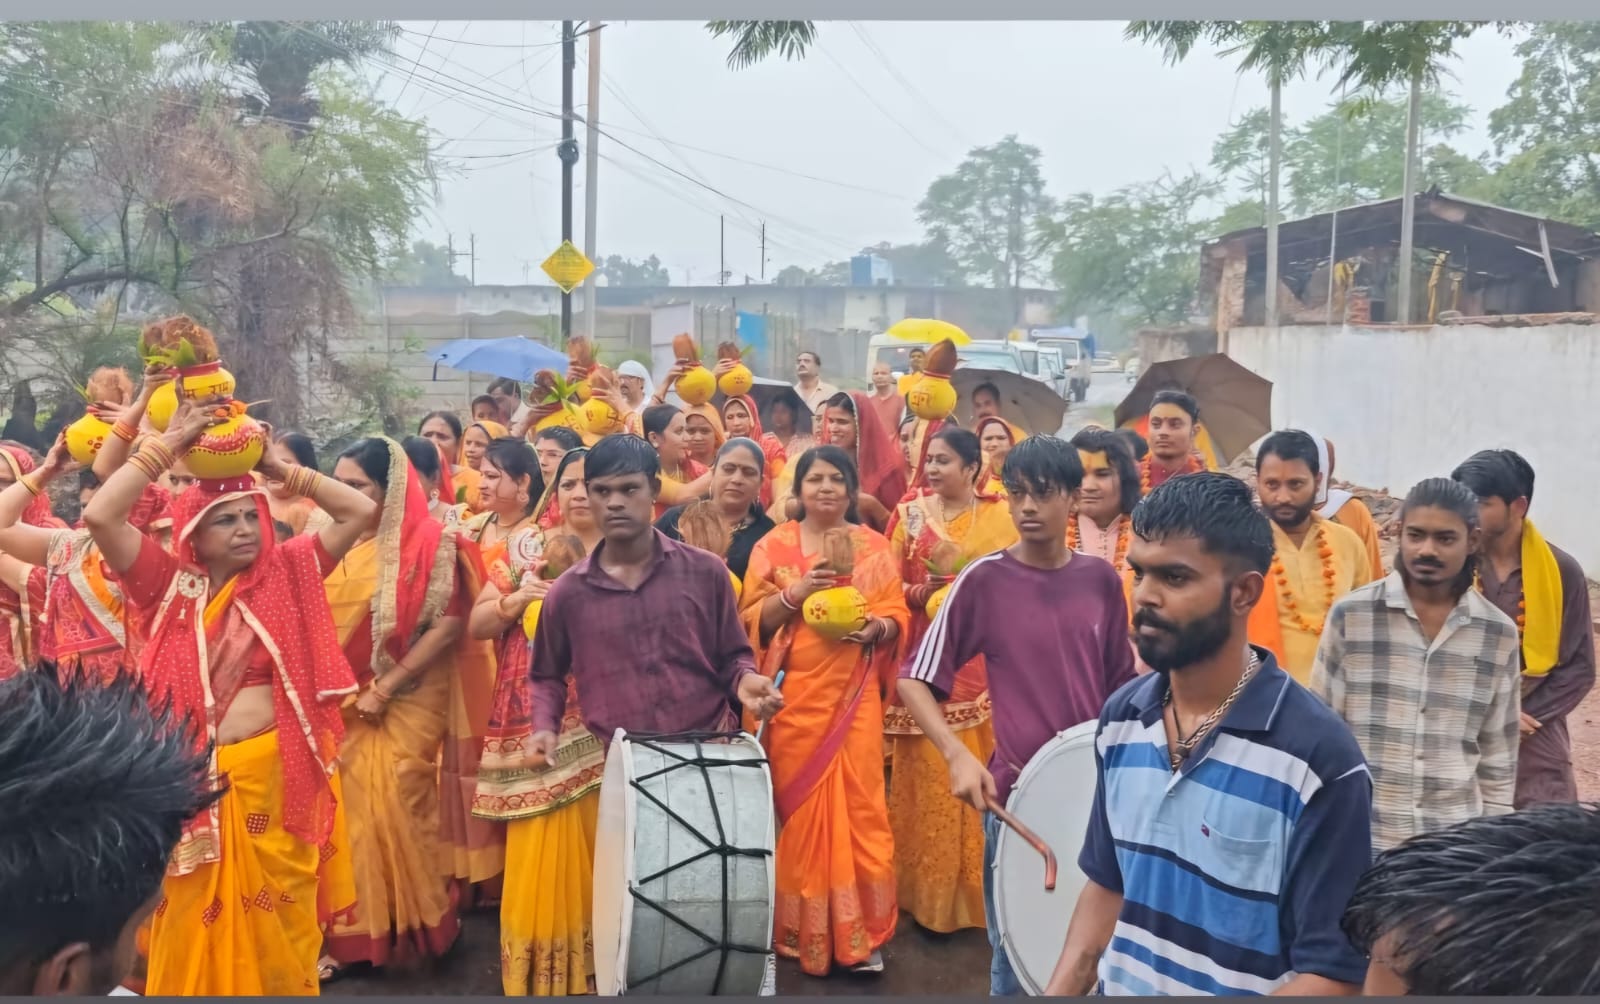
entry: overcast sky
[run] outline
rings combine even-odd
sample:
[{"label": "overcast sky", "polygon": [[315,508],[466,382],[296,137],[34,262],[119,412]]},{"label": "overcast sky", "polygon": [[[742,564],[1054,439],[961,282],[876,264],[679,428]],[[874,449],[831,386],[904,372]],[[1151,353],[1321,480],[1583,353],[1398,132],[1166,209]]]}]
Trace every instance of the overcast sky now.
[{"label": "overcast sky", "polygon": [[[1235,73],[1231,61],[1203,52],[1177,68],[1164,65],[1159,52],[1121,39],[1121,22],[823,22],[818,47],[801,63],[775,61],[737,72],[725,67],[726,41],[711,39],[699,22],[618,22],[604,28],[599,122],[616,140],[601,137],[597,255],[660,256],[676,283],[714,283],[719,254],[718,215],[727,216],[726,257],[735,284],[760,273],[758,225],[767,223],[769,277],[788,264],[810,267],[846,257],[868,244],[920,239],[914,207],[932,179],[956,167],[967,149],[1013,134],[1040,148],[1049,193],[1097,192],[1206,164],[1214,138],[1247,110],[1267,103],[1264,80]],[[404,22],[399,61],[380,83],[380,95],[404,112],[426,118],[449,170],[441,181],[440,198],[419,223],[421,236],[442,243],[453,233],[458,251],[476,234],[479,284],[544,283],[538,264],[560,243],[560,166],[555,154],[561,95],[559,22]],[[1474,130],[1457,144],[1472,154],[1487,148],[1482,125],[1519,70],[1511,42],[1487,33],[1467,42],[1449,87],[1474,110]],[[1308,81],[1285,90],[1284,113],[1295,122],[1330,102],[1329,82]],[[580,38],[574,97],[582,114],[587,92],[587,42]],[[575,168],[574,241],[583,245],[583,168]]]}]

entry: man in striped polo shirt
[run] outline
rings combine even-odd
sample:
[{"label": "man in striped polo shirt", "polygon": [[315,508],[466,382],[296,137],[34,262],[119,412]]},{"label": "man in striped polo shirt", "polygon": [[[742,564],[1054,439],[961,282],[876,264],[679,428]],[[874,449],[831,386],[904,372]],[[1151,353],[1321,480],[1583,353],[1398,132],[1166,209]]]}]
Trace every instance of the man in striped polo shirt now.
[{"label": "man in striped polo shirt", "polygon": [[1247,643],[1247,620],[1262,591],[1273,552],[1273,533],[1242,482],[1223,474],[1196,474],[1161,484],[1136,508],[1128,561],[1136,574],[1134,628],[1140,658],[1155,671],[1119,688],[1103,709],[1097,740],[1098,786],[1079,864],[1089,880],[1073,913],[1064,950],[1046,993],[1124,995],[1356,994],[1367,968],[1340,928],[1341,913],[1371,858],[1371,781],[1360,749],[1343,721],[1281,669],[1270,652]]}]

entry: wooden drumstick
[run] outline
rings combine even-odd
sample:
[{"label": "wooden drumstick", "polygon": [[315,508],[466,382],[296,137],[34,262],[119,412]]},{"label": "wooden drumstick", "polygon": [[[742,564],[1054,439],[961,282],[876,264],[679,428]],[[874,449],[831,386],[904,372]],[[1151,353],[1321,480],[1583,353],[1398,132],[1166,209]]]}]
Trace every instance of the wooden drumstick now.
[{"label": "wooden drumstick", "polygon": [[[775,676],[773,682],[773,687],[775,691],[780,689],[784,678],[786,674],[786,669],[780,669]],[[759,743],[770,718],[761,722],[755,735],[755,739]]]},{"label": "wooden drumstick", "polygon": [[1053,891],[1056,884],[1057,861],[1053,850],[1037,835],[1017,819],[996,801],[994,797],[986,794],[985,798],[988,808],[998,819],[1043,856],[1045,860],[1045,877],[1044,886],[1047,891]]}]

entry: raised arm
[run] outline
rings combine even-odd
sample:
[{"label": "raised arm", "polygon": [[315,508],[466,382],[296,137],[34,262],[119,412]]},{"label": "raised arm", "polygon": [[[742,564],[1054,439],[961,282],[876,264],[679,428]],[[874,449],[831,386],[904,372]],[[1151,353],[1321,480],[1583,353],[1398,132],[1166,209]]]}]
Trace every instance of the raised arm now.
[{"label": "raised arm", "polygon": [[363,493],[317,471],[292,464],[279,464],[270,450],[264,452],[257,469],[266,479],[280,483],[292,494],[309,499],[332,520],[316,532],[323,548],[335,563],[339,562],[379,517],[381,506]]},{"label": "raised arm", "polygon": [[146,487],[174,465],[208,427],[220,423],[215,412],[227,399],[214,397],[200,401],[181,399],[166,432],[158,436],[147,436],[138,451],[103,483],[83,512],[83,518],[107,565],[118,575],[129,571],[139,556],[145,535],[129,524],[129,517]]},{"label": "raised arm", "polygon": [[45,566],[51,540],[59,530],[36,527],[20,523],[21,517],[33,499],[43,492],[49,484],[72,467],[63,432],[52,447],[42,463],[35,471],[7,487],[0,495],[0,552],[28,565]]},{"label": "raised arm", "polygon": [[119,411],[98,404],[92,408],[103,420],[113,421],[113,435],[107,439],[95,458],[92,469],[97,479],[103,484],[127,462],[153,395],[159,387],[173,380],[172,372],[160,364],[151,364],[145,371],[139,395],[131,405]]}]

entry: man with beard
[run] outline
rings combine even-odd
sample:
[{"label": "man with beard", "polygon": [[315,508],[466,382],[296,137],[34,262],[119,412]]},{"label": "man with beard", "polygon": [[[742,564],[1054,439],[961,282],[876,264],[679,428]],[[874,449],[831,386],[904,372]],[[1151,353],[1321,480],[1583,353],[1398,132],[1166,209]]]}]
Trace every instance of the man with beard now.
[{"label": "man with beard", "polygon": [[1271,528],[1242,482],[1224,474],[1202,473],[1173,480],[1154,491],[1135,510],[1130,563],[1135,571],[1135,638],[1141,659],[1155,671],[1120,688],[1101,713],[1096,741],[1097,789],[1079,865],[1088,880],[1074,910],[1062,954],[1046,995],[1325,995],[1354,993],[1361,984],[1367,961],[1351,948],[1339,926],[1344,905],[1371,859],[1369,820],[1371,784],[1359,747],[1342,721],[1280,668],[1272,652],[1248,644],[1246,621],[1262,594],[1273,551]]},{"label": "man with beard", "polygon": [[1363,542],[1354,532],[1315,513],[1323,477],[1317,444],[1309,434],[1294,429],[1268,435],[1259,449],[1256,462],[1258,496],[1272,526],[1274,553],[1261,603],[1256,606],[1250,622],[1250,642],[1274,652],[1283,668],[1302,684],[1308,681],[1325,620],[1338,598],[1372,580],[1372,566]]},{"label": "man with beard", "polygon": [[1423,481],[1411,490],[1402,507],[1397,569],[1386,578],[1357,589],[1338,601],[1329,615],[1313,669],[1311,687],[1350,727],[1366,754],[1373,781],[1373,845],[1380,852],[1418,835],[1481,816],[1512,812],[1520,718],[1518,641],[1515,623],[1473,588],[1475,558],[1481,535],[1476,497],[1460,483],[1440,478]]},{"label": "man with beard", "polygon": [[[1096,717],[1108,696],[1133,677],[1133,657],[1126,640],[1128,618],[1122,585],[1108,563],[1089,555],[1072,553],[1065,545],[1067,522],[1084,475],[1076,449],[1054,437],[1034,435],[1010,450],[1001,469],[1018,543],[970,562],[956,579],[917,651],[901,670],[898,694],[917,724],[949,764],[952,793],[985,814],[984,893],[992,951],[990,978],[992,996],[1016,996],[1022,992],[999,938],[994,915],[992,872],[1000,824],[987,810],[988,797],[1003,805],[1023,766],[1059,732]],[[979,762],[950,728],[939,703],[949,697],[958,670],[980,654],[985,659],[993,708],[994,751],[987,766]]]},{"label": "man with beard", "polygon": [[1142,495],[1147,495],[1171,477],[1203,471],[1206,467],[1196,452],[1196,431],[1199,420],[1199,406],[1192,396],[1180,390],[1162,390],[1154,395],[1148,417],[1148,434],[1149,455],[1139,462]]},{"label": "man with beard", "polygon": [[1592,689],[1595,678],[1595,649],[1587,582],[1582,568],[1570,555],[1548,543],[1527,517],[1534,486],[1534,470],[1523,457],[1509,450],[1487,450],[1474,455],[1452,472],[1452,479],[1473,490],[1479,501],[1484,538],[1477,583],[1486,598],[1515,620],[1521,633],[1521,730],[1515,803],[1518,808],[1543,803],[1576,801],[1578,795],[1571,759],[1571,742],[1566,719]]}]

